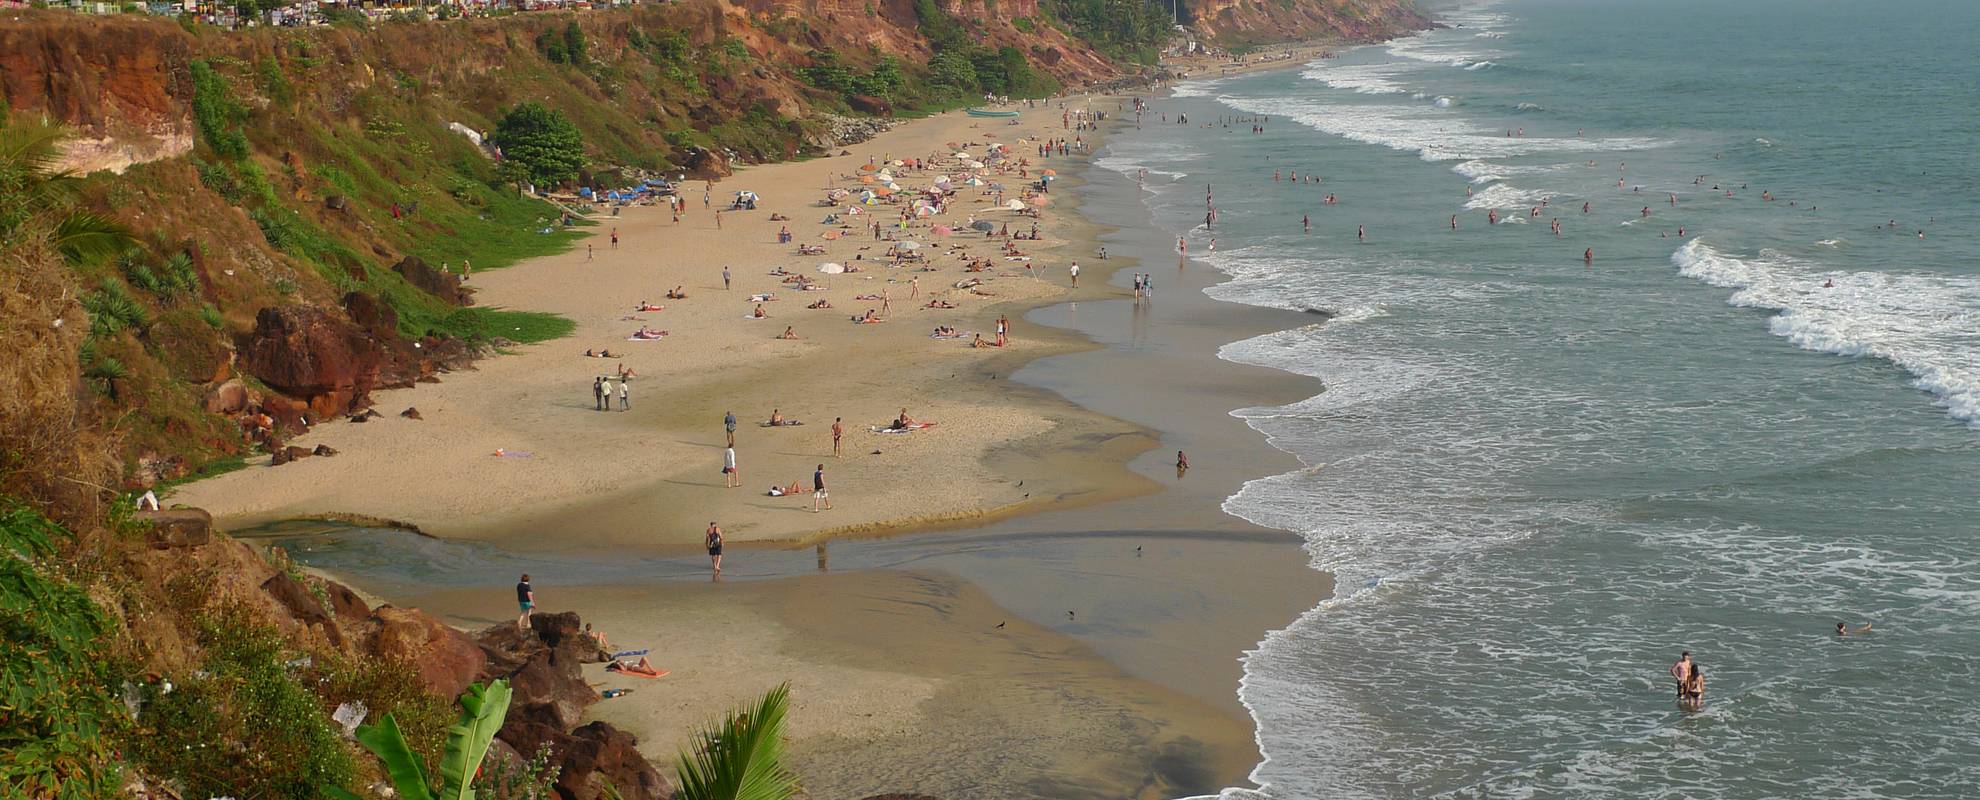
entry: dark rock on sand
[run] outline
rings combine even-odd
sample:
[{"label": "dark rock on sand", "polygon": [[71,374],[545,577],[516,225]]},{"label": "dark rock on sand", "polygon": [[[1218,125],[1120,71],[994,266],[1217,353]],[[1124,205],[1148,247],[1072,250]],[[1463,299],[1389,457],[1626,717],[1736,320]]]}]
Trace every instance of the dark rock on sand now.
[{"label": "dark rock on sand", "polygon": [[607,796],[606,787],[613,787],[623,799],[650,798],[654,800],[668,796],[671,787],[637,749],[637,738],[604,722],[593,722],[572,731],[567,742],[557,751],[561,769],[556,784],[558,795],[569,800],[594,800]]},{"label": "dark rock on sand", "polygon": [[318,444],[312,451],[313,455],[318,456],[334,456],[340,453],[336,449],[324,444]]},{"label": "dark rock on sand", "polygon": [[270,466],[278,466],[315,455],[315,450],[292,445],[275,450],[271,456]]},{"label": "dark rock on sand", "polygon": [[401,412],[399,416],[410,419],[422,421],[423,417],[416,407],[409,407]]},{"label": "dark rock on sand", "polygon": [[607,780],[627,800],[659,800],[668,796],[671,788],[636,749],[636,738],[604,722],[595,722],[574,730],[585,708],[601,699],[583,678],[581,664],[607,661],[610,655],[583,633],[581,620],[576,613],[534,614],[529,631],[521,631],[511,624],[500,624],[481,631],[476,640],[487,659],[479,680],[508,679],[515,698],[498,738],[519,754],[535,753],[547,744],[559,769],[558,796],[570,800],[595,800],[602,797]]},{"label": "dark rock on sand", "polygon": [[349,319],[376,339],[389,339],[396,336],[399,320],[396,310],[373,296],[362,292],[353,291],[344,295],[341,302]]}]

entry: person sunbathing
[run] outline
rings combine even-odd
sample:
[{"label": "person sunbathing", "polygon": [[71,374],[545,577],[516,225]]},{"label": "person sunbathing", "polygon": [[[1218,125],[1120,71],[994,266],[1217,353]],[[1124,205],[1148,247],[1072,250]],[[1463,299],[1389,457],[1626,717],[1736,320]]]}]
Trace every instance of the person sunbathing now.
[{"label": "person sunbathing", "polygon": [[642,299],[636,309],[637,312],[656,312],[664,310],[664,306],[654,305]]},{"label": "person sunbathing", "polygon": [[787,221],[791,218],[780,213],[772,213],[769,217],[769,221]]},{"label": "person sunbathing", "polygon": [[957,307],[949,301],[938,299],[931,299],[924,307],[930,309],[953,309]]},{"label": "person sunbathing", "polygon": [[890,428],[898,430],[903,430],[917,424],[917,421],[908,414],[907,410],[904,406],[900,411],[896,419],[890,424]]},{"label": "person sunbathing", "polygon": [[796,495],[804,491],[800,481],[794,481],[786,486],[778,486],[774,485],[769,488],[766,494],[773,497]]},{"label": "person sunbathing", "polygon": [[873,324],[883,322],[882,318],[877,317],[875,310],[870,309],[863,315],[854,320],[860,324]]},{"label": "person sunbathing", "polygon": [[930,336],[936,338],[955,338],[961,335],[952,327],[944,325],[935,328]]},{"label": "person sunbathing", "polygon": [[810,309],[828,309],[833,307],[829,302],[829,300],[822,298],[806,307]]},{"label": "person sunbathing", "polygon": [[802,244],[799,249],[799,254],[804,255],[821,255],[825,253],[827,249],[823,246],[817,245]]},{"label": "person sunbathing", "polygon": [[617,366],[617,372],[620,378],[638,377],[635,369],[627,367],[622,364]]},{"label": "person sunbathing", "polygon": [[769,418],[768,424],[773,427],[785,425],[784,419],[779,409],[773,408],[773,411]]},{"label": "person sunbathing", "polygon": [[583,631],[585,635],[595,640],[600,648],[610,649],[607,643],[606,635],[600,631],[594,631],[591,623],[585,623]]},{"label": "person sunbathing", "polygon": [[683,287],[678,285],[673,289],[666,293],[666,299],[683,299],[687,298],[687,294],[683,291]]},{"label": "person sunbathing", "polygon": [[584,357],[596,357],[595,351],[588,349],[584,353]]},{"label": "person sunbathing", "polygon": [[[643,327],[635,333],[632,338],[644,340],[652,340],[659,339],[668,335],[667,331],[655,331]],[[604,357],[613,357],[608,354]]]},{"label": "person sunbathing", "polygon": [[763,319],[768,317],[768,315],[759,302],[755,307],[752,313],[752,317],[758,319]]},{"label": "person sunbathing", "polygon": [[607,350],[601,350],[598,357],[605,358],[611,358],[620,357]]},{"label": "person sunbathing", "polygon": [[776,338],[784,340],[798,340],[802,338],[795,334],[793,326],[787,326],[786,330]]},{"label": "person sunbathing", "polygon": [[877,294],[868,293],[858,295],[853,299],[863,301],[874,301],[883,299]]},{"label": "person sunbathing", "polygon": [[978,332],[974,337],[970,345],[973,348],[978,348],[995,347],[996,345],[983,339],[982,335]]},{"label": "person sunbathing", "polygon": [[629,663],[623,660],[617,660],[607,665],[606,670],[652,677],[659,677],[664,673],[652,666],[645,656],[640,656],[637,662]]}]

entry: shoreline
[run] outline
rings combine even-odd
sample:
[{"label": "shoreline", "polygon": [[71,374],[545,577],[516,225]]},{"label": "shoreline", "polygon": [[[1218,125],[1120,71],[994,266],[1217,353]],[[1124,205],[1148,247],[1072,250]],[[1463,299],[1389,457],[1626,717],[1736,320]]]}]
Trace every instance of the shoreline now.
[{"label": "shoreline", "polygon": [[[732,538],[737,554],[802,562],[801,547],[817,547],[817,572],[826,573],[826,548],[853,572],[803,577],[801,565],[696,590],[665,576],[667,600],[652,591],[656,578],[561,588],[600,629],[698,652],[671,687],[599,706],[592,715],[636,732],[647,755],[666,763],[679,733],[748,693],[688,675],[732,658],[725,675],[783,667],[799,674],[842,674],[843,681],[801,684],[799,714],[836,721],[794,730],[793,757],[810,780],[847,792],[912,789],[961,798],[982,781],[1057,780],[1039,795],[1172,797],[1243,785],[1258,762],[1254,723],[1237,698],[1237,655],[1332,592],[1328,576],[1307,568],[1296,537],[1229,518],[1219,504],[1244,479],[1262,476],[1260,457],[1285,458],[1227,412],[1264,394],[1292,399],[1313,393],[1308,379],[1216,360],[1219,345],[1303,320],[1214,300],[1180,286],[1164,305],[1209,308],[1216,322],[1184,334],[1211,372],[1233,372],[1223,400],[1194,395],[1189,425],[1166,424],[1077,395],[1077,383],[1162,386],[1147,376],[1166,365],[1131,364],[1109,374],[1119,343],[1073,316],[1124,310],[1131,301],[1112,279],[1119,270],[1154,267],[1156,252],[1138,261],[1134,211],[1120,228],[1095,220],[1093,182],[1121,183],[1087,157],[1068,170],[1054,192],[1080,199],[1052,225],[1057,254],[1106,241],[1115,258],[1085,261],[1079,294],[1026,298],[1018,328],[1037,345],[975,361],[973,381],[1013,402],[1067,406],[1110,423],[1085,428],[1086,446],[1065,448],[1047,431],[983,447],[984,466],[1012,476],[1046,468],[1092,473],[1096,461],[1109,461],[1113,480],[1080,483],[1053,496],[918,518],[839,525],[792,537]],[[986,728],[1027,731],[1026,741],[1052,743],[1023,771],[999,773],[994,765],[949,752],[941,763],[920,760]],[[506,551],[585,555],[643,553],[672,556],[685,573],[698,558],[684,542],[598,547],[566,538],[548,549],[509,535],[454,537],[440,530],[435,541],[468,540]],[[782,643],[772,652],[739,653],[653,618],[656,607],[675,607],[690,619],[739,605],[749,612],[722,622],[740,640]],[[379,592],[470,628],[488,621],[475,613],[489,591],[398,587]],[[1179,437],[1213,462],[1193,469],[1188,489],[1163,479],[1167,447]],[[1112,597],[1075,584],[1112,581],[1120,564],[1163,565],[1140,582],[1112,583]],[[950,625],[957,617],[993,617],[1022,626],[988,638]],[[884,634],[898,635],[884,664],[839,645]],[[1148,542],[1167,558],[1120,562],[1115,539]],[[963,674],[921,656],[928,653],[968,654],[971,663],[999,666]],[[900,630],[899,608],[934,606],[938,620]],[[1060,619],[1056,606],[1072,604],[1106,620],[1102,628]],[[858,564],[862,549],[920,551],[890,563]],[[1138,720],[1134,740],[1109,739],[1103,719]],[[1239,573],[1272,577],[1243,589],[1220,585],[1215,577]],[[893,730],[858,727],[874,713],[867,704],[890,709]],[[871,784],[874,763],[901,765],[894,783]],[[833,637],[819,638],[815,613],[835,622]],[[1225,280],[1221,274],[1199,265],[1190,279]],[[1177,602],[1173,594],[1191,598],[1194,607],[1156,612]],[[1041,559],[1031,570],[1009,567],[1016,558]],[[1022,674],[1051,676],[1039,685],[1017,680]],[[1083,711],[1067,712],[1067,692],[1075,694]],[[975,540],[958,554],[947,549],[958,540]],[[837,764],[867,764],[858,775]]]}]

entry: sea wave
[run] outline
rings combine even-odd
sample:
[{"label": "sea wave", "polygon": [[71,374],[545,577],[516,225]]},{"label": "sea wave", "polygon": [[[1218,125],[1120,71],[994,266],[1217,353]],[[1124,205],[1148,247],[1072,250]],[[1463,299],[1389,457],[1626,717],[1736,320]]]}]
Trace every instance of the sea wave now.
[{"label": "sea wave", "polygon": [[1771,332],[1804,349],[1850,356],[1876,357],[1896,364],[1913,376],[1912,385],[1929,393],[1955,417],[1980,428],[1980,361],[1973,354],[1980,351],[1980,280],[1965,276],[1893,274],[1873,271],[1849,272],[1827,269],[1770,249],[1746,258],[1731,256],[1696,238],[1672,254],[1671,261],[1683,275],[1714,286],[1736,290],[1727,302],[1734,306],[1778,311],[1767,323]]},{"label": "sea wave", "polygon": [[1411,104],[1332,103],[1315,97],[1256,97],[1221,95],[1217,99],[1225,105],[1248,112],[1286,118],[1311,128],[1348,139],[1411,152],[1428,161],[1467,160],[1510,157],[1548,152],[1626,151],[1661,147],[1663,141],[1647,137],[1571,138],[1503,136],[1501,128],[1487,128],[1462,116]]},{"label": "sea wave", "polygon": [[1409,91],[1396,80],[1403,71],[1393,64],[1333,65],[1323,62],[1313,65],[1301,73],[1302,78],[1319,82],[1330,87],[1352,91],[1362,94],[1400,94]]}]

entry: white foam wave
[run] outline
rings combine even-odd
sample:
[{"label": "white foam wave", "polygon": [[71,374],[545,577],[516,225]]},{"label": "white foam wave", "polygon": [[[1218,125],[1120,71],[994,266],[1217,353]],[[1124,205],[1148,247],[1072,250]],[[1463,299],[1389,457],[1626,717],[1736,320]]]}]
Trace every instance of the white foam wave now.
[{"label": "white foam wave", "polygon": [[1330,87],[1349,90],[1362,94],[1400,94],[1408,91],[1396,79],[1400,71],[1395,64],[1375,64],[1336,66],[1321,62],[1300,73],[1302,78],[1320,82]]},{"label": "white foam wave", "polygon": [[1455,98],[1448,96],[1438,96],[1431,104],[1437,108],[1449,108],[1456,103]]},{"label": "white foam wave", "polygon": [[[1871,271],[1849,273],[1827,270],[1769,249],[1751,258],[1732,257],[1695,238],[1670,257],[1681,274],[1708,284],[1737,290],[1728,301],[1733,306],[1778,310],[1769,321],[1769,330],[1803,349],[1846,355],[1884,358],[1912,374],[1914,386],[1932,394],[1953,416],[1980,428],[1980,279],[1961,276],[1900,275]],[[1823,288],[1824,281],[1834,281],[1833,288]]]},{"label": "white foam wave", "polygon": [[1213,95],[1216,91],[1228,78],[1219,78],[1217,79],[1205,79],[1184,81],[1173,86],[1170,91],[1171,96],[1178,97],[1200,97]]},{"label": "white foam wave", "polygon": [[1489,60],[1485,60],[1468,64],[1463,68],[1467,71],[1476,71],[1490,69],[1497,66],[1496,62]]},{"label": "white foam wave", "polygon": [[1394,56],[1417,61],[1464,68],[1483,62],[1500,54],[1490,51],[1471,51],[1451,48],[1443,40],[1427,36],[1417,36],[1396,40],[1387,46],[1388,51]]},{"label": "white foam wave", "polygon": [[1646,137],[1568,138],[1503,136],[1503,129],[1489,129],[1467,119],[1418,105],[1400,104],[1330,103],[1316,97],[1247,97],[1223,95],[1217,100],[1242,111],[1281,117],[1324,132],[1358,141],[1416,153],[1426,161],[1502,158],[1546,152],[1627,151],[1659,147],[1662,141]]},{"label": "white foam wave", "polygon": [[1568,163],[1539,165],[1508,165],[1477,159],[1462,162],[1452,167],[1452,171],[1468,179],[1471,184],[1482,184],[1502,181],[1514,176],[1544,174],[1573,168],[1578,165]]},{"label": "white foam wave", "polygon": [[[1533,189],[1521,189],[1505,183],[1495,183],[1475,193],[1464,203],[1464,208],[1477,210],[1492,209],[1508,209],[1519,211],[1540,205],[1558,193],[1549,190]],[[1510,214],[1511,218],[1519,218],[1523,214]],[[1511,222],[1516,220],[1510,218],[1503,221]]]}]

